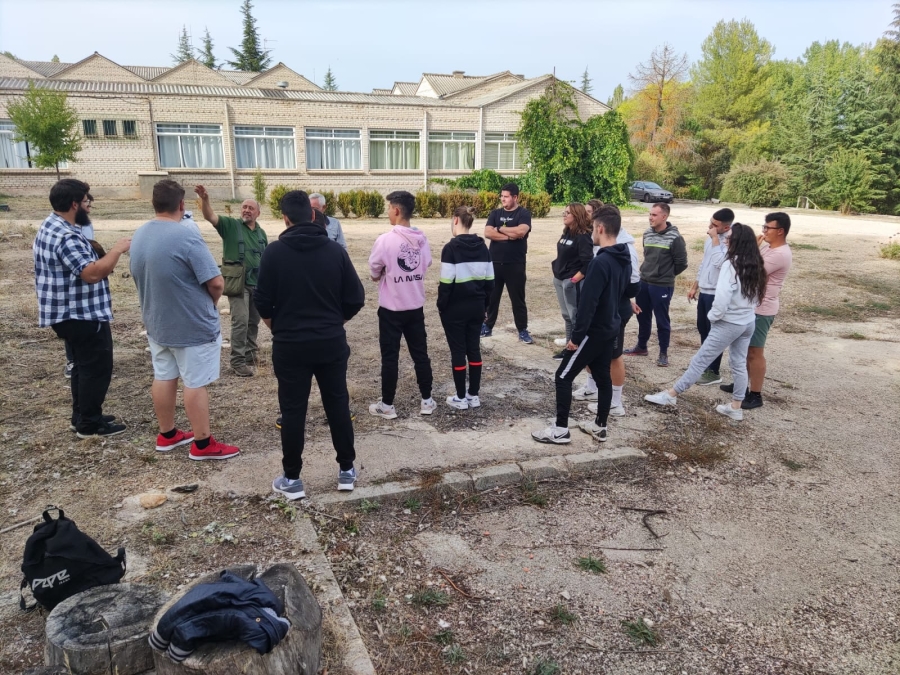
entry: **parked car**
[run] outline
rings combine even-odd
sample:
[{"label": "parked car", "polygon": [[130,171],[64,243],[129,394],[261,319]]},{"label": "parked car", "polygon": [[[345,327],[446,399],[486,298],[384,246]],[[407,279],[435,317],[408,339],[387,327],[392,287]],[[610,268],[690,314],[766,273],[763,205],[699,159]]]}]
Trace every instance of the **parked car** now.
[{"label": "parked car", "polygon": [[635,181],[630,187],[630,195],[632,199],[647,202],[659,202],[672,203],[673,199],[673,194],[653,182],[643,181]]}]

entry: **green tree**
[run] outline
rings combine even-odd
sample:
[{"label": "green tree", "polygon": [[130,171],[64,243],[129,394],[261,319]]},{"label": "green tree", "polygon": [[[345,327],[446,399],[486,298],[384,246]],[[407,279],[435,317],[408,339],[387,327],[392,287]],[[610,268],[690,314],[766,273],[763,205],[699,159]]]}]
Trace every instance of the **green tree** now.
[{"label": "green tree", "polygon": [[53,63],[60,63],[60,59],[59,59],[58,55],[54,54],[50,61]]},{"label": "green tree", "polygon": [[206,27],[201,50],[197,49],[198,57],[198,61],[209,68],[214,69],[218,66],[213,51],[214,45],[208,29]]},{"label": "green tree", "polygon": [[270,51],[261,49],[261,42],[256,24],[256,20],[252,14],[253,6],[251,0],[244,0],[241,10],[243,17],[243,38],[240,50],[229,47],[235,59],[227,62],[230,66],[238,70],[254,72],[261,72],[270,66],[271,60]]},{"label": "green tree", "polygon": [[825,180],[824,191],[829,199],[829,205],[838,209],[841,213],[846,215],[852,212],[869,212],[874,210],[872,205],[881,195],[873,184],[873,174],[871,164],[864,151],[840,148],[825,165]]},{"label": "green tree", "polygon": [[185,26],[183,24],[183,28],[179,38],[178,45],[176,53],[170,55],[175,65],[191,60],[193,57],[193,49],[192,49],[189,36]]},{"label": "green tree", "polygon": [[612,95],[607,101],[607,106],[615,110],[623,103],[625,99],[624,94],[624,90],[621,84],[616,86]]},{"label": "green tree", "polygon": [[81,149],[81,140],[78,130],[78,119],[75,109],[68,105],[66,93],[36,87],[33,80],[23,98],[7,104],[7,113],[16,129],[15,140],[28,142],[34,151],[32,162],[39,168],[55,168],[59,180],[59,166],[61,162],[74,161],[77,154]]},{"label": "green tree", "polygon": [[338,91],[338,85],[329,64],[329,66],[326,73],[324,77],[323,88],[327,91]]},{"label": "green tree", "polygon": [[593,89],[592,81],[589,75],[588,69],[587,65],[584,72],[582,75],[581,88],[580,88],[583,93],[587,95],[590,95]]},{"label": "green tree", "polygon": [[17,60],[17,57],[12,53],[9,51],[5,50],[1,52],[0,53],[1,54],[11,59],[16,60]]},{"label": "green tree", "polygon": [[881,137],[883,155],[876,160],[878,164],[878,184],[883,194],[878,201],[879,210],[884,213],[900,213],[900,92],[900,30],[900,4],[893,4],[894,18],[884,36],[876,45],[872,55],[874,64],[878,73],[873,89],[874,96],[872,103],[873,113],[883,129]]}]

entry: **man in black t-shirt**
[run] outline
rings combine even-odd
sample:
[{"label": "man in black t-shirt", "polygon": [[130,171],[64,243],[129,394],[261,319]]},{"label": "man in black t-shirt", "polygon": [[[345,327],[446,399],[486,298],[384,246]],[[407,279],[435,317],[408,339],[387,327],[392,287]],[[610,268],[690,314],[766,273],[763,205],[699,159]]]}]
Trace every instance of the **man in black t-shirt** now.
[{"label": "man in black t-shirt", "polygon": [[526,344],[532,344],[533,340],[528,331],[527,307],[525,299],[527,240],[531,227],[531,213],[526,209],[518,205],[519,189],[515,183],[508,183],[501,188],[501,208],[493,210],[489,215],[485,228],[485,238],[490,240],[490,252],[494,270],[495,284],[491,295],[485,320],[481,332],[481,337],[489,337],[496,322],[503,289],[505,285],[512,305],[515,324],[518,331],[519,340]]}]

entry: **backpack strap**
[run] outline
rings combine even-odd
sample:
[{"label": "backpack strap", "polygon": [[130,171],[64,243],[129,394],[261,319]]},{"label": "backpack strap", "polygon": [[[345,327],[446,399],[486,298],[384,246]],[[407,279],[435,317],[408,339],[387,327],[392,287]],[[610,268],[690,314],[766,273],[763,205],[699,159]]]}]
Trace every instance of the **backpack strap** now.
[{"label": "backpack strap", "polygon": [[28,612],[33,611],[38,605],[37,599],[30,606],[26,605],[25,599],[23,591],[25,588],[29,586],[27,579],[23,577],[20,587],[20,594],[19,605],[21,610]]},{"label": "backpack strap", "polygon": [[50,511],[57,511],[58,515],[58,519],[65,519],[64,511],[60,508],[53,505],[48,505],[45,511],[43,511],[42,515],[45,522],[51,522],[54,520],[49,514]]}]

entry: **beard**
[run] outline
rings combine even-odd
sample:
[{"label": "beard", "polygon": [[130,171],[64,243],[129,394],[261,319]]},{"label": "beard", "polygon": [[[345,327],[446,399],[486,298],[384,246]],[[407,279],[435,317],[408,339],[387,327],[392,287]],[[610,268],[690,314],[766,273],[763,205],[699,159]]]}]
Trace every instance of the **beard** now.
[{"label": "beard", "polygon": [[82,226],[86,226],[91,224],[90,218],[88,213],[83,207],[79,205],[78,209],[75,215],[75,224]]},{"label": "beard", "polygon": [[252,215],[242,215],[241,218],[244,224],[249,224],[253,223],[255,219]]}]

